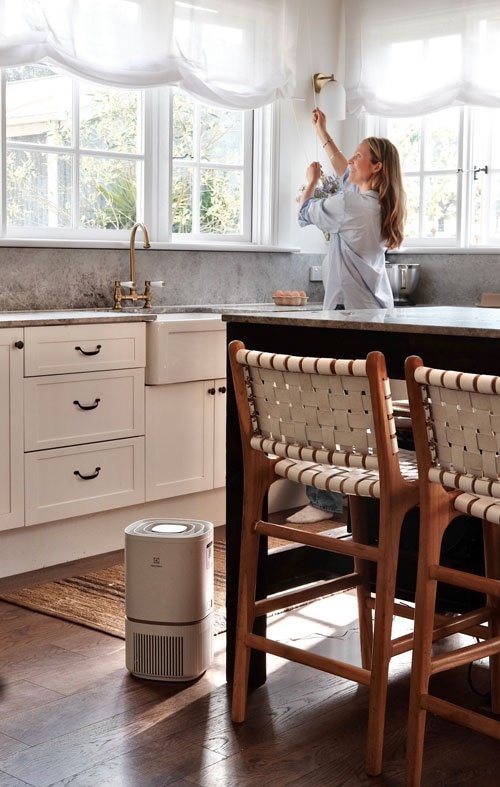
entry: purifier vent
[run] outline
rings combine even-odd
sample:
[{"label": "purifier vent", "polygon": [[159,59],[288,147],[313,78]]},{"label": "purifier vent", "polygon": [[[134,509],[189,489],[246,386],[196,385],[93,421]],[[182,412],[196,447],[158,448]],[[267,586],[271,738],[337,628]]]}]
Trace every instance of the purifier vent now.
[{"label": "purifier vent", "polygon": [[177,636],[163,636],[135,633],[133,637],[134,663],[134,673],[160,678],[166,675],[174,678],[184,676],[184,638]]}]

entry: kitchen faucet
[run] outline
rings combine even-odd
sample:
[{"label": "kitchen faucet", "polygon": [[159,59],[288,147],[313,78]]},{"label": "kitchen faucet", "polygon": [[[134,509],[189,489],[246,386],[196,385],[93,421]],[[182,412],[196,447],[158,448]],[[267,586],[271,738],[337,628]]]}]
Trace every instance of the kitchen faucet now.
[{"label": "kitchen faucet", "polygon": [[[130,242],[130,281],[115,281],[114,304],[114,309],[121,310],[123,301],[131,301],[134,303],[139,300],[144,300],[143,308],[147,309],[151,308],[151,287],[154,285],[163,286],[164,282],[160,281],[157,282],[145,281],[145,290],[143,294],[137,293],[135,265],[135,237],[138,229],[142,230],[144,237],[144,242],[143,246],[145,249],[150,248],[150,244],[148,232],[146,226],[140,222],[136,222],[131,229]],[[122,294],[122,287],[128,287],[130,291],[129,294]]]}]

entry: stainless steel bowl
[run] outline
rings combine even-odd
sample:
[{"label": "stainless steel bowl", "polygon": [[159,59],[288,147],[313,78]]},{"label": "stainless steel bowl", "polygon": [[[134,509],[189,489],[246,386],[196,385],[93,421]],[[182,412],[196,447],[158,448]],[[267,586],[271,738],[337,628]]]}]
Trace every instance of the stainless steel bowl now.
[{"label": "stainless steel bowl", "polygon": [[415,290],[419,280],[420,271],[420,267],[419,263],[399,263],[391,262],[386,264],[386,268],[394,297],[395,301],[408,300]]}]

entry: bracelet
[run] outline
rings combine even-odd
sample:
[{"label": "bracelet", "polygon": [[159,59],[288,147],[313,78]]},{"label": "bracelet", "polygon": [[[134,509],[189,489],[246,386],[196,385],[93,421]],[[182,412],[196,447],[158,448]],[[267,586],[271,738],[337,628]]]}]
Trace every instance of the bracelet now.
[{"label": "bracelet", "polygon": [[324,144],[323,143],[323,148],[328,144],[333,142],[333,141],[330,137],[329,140],[328,138]]}]

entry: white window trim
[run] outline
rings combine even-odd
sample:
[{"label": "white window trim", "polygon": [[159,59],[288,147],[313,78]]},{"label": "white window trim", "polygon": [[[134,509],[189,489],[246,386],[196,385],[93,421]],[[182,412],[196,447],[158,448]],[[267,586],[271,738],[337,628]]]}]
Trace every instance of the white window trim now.
[{"label": "white window trim", "polygon": [[[457,238],[456,243],[451,243],[449,239],[438,240],[434,239],[408,238],[400,249],[391,251],[390,254],[405,253],[420,253],[424,254],[435,253],[488,254],[498,254],[500,250],[500,242],[496,246],[489,243],[482,245],[472,243],[471,236],[472,231],[471,220],[473,196],[473,159],[471,134],[472,114],[467,112],[465,107],[461,110],[458,165],[463,171],[457,182]],[[373,134],[385,136],[385,119],[364,115],[359,118],[357,125],[360,140]]]},{"label": "white window trim", "polygon": [[[144,139],[145,152],[143,177],[148,187],[144,189],[143,212],[138,204],[137,218],[147,224],[153,248],[160,249],[287,252],[298,250],[294,247],[278,246],[278,188],[279,154],[278,103],[274,102],[254,111],[252,142],[245,148],[246,168],[252,162],[253,181],[248,184],[247,214],[248,238],[230,237],[225,239],[205,237],[173,238],[167,229],[171,208],[168,185],[171,174],[171,155],[166,160],[159,155],[159,129],[164,122],[171,131],[171,101],[167,99],[169,88],[158,88],[144,90],[145,112],[151,121],[145,124]],[[129,242],[129,230],[113,230],[113,235],[107,230],[90,230],[58,229],[56,237],[51,228],[38,228],[35,238],[32,230],[16,229],[12,235],[6,234],[6,206],[1,204],[3,231],[0,241],[0,247],[124,248]],[[6,140],[5,92],[2,81],[1,96],[2,161],[5,161]],[[2,166],[2,194],[6,194],[6,170]],[[165,100],[159,101],[163,90]],[[251,224],[249,218],[250,211],[252,215]],[[158,166],[153,166],[156,159]]]}]

